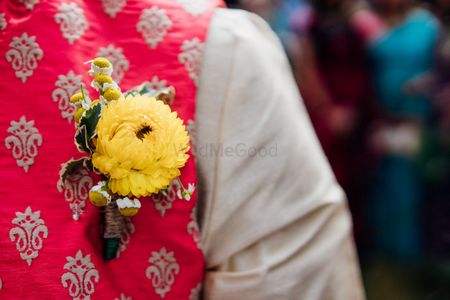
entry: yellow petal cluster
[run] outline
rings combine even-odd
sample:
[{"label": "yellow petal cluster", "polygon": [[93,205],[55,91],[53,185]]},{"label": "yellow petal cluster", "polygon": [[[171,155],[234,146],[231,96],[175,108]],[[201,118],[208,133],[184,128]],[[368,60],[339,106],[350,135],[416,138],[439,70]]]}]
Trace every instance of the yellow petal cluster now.
[{"label": "yellow petal cluster", "polygon": [[134,96],[130,95],[125,98],[110,102],[105,108],[97,125],[97,146],[92,158],[93,164],[99,171],[109,177],[109,187],[112,192],[124,196],[133,196],[138,197],[151,195],[168,186],[172,180],[180,175],[179,169],[183,167],[189,157],[186,153],[189,149],[189,137],[181,119],[177,117],[177,113],[171,111],[168,106],[152,97],[138,95]]}]

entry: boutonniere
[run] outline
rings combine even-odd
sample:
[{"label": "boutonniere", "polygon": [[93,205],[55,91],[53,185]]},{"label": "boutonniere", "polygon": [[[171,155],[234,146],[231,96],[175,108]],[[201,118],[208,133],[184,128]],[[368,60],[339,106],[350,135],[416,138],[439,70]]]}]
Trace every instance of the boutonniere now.
[{"label": "boutonniere", "polygon": [[62,181],[73,172],[83,168],[98,173],[102,179],[89,192],[90,202],[95,206],[104,208],[104,229],[103,236],[105,240],[104,259],[111,259],[116,257],[120,236],[125,225],[124,217],[131,217],[137,214],[142,205],[139,198],[167,192],[173,180],[178,180],[180,189],[176,193],[181,199],[189,200],[196,187],[189,185],[186,190],[179,178],[181,169],[188,161],[189,137],[182,120],[170,108],[166,103],[173,99],[175,92],[172,87],[159,91],[149,90],[143,85],[127,93],[122,93],[120,88],[111,76],[113,69],[111,64],[106,58],[97,58],[89,62],[91,67],[88,73],[93,77],[92,86],[99,94],[99,98],[92,101],[87,95],[83,88],[71,97],[70,102],[76,106],[75,117],[76,124],[75,143],[79,151],[87,154],[87,156],[63,164],[60,174]]}]

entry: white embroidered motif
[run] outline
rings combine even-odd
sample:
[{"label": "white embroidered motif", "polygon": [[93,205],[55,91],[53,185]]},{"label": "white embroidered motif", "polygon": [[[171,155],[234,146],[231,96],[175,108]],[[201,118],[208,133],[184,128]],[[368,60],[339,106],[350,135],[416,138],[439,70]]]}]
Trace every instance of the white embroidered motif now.
[{"label": "white embroidered motif", "polygon": [[200,295],[201,288],[202,286],[200,282],[196,287],[192,289],[189,297],[189,300],[198,300]]},{"label": "white embroidered motif", "polygon": [[176,260],[174,256],[174,252],[167,252],[165,246],[158,252],[154,251],[149,259],[150,265],[146,270],[146,277],[152,280],[152,284],[155,289],[155,291],[162,299],[170,291],[173,284],[175,280],[175,276],[180,272],[180,267]]},{"label": "white embroidered motif", "polygon": [[6,18],[4,13],[0,13],[0,30],[4,31],[2,30],[6,29],[7,25],[7,23]]},{"label": "white embroidered motif", "polygon": [[196,153],[196,136],[195,121],[191,119],[190,118],[187,122],[186,129],[189,135],[190,139],[192,152],[195,157]]},{"label": "white embroidered motif", "polygon": [[198,85],[198,80],[200,72],[202,58],[204,45],[198,38],[195,38],[191,40],[185,40],[181,47],[181,52],[178,56],[179,62],[183,64],[188,72],[191,79]]},{"label": "white embroidered motif", "polygon": [[80,85],[82,82],[82,75],[75,75],[73,71],[69,71],[68,75],[59,75],[58,79],[55,83],[56,89],[53,91],[52,96],[53,101],[58,103],[58,107],[61,111],[62,118],[67,119],[70,125],[71,121],[72,122],[75,109],[74,105],[70,103],[70,98],[72,95],[80,90]]},{"label": "white embroidered motif", "polygon": [[38,66],[38,60],[42,59],[43,55],[43,51],[40,48],[35,36],[28,36],[28,34],[24,32],[21,37],[13,37],[12,42],[8,45],[12,48],[6,52],[6,57],[7,61],[11,63],[16,76],[21,79],[24,84],[28,77],[32,76],[34,71]]},{"label": "white embroidered motif", "polygon": [[7,149],[12,149],[12,154],[17,163],[17,165],[24,168],[25,172],[29,172],[29,167],[34,164],[34,160],[38,153],[38,149],[42,144],[42,137],[37,128],[34,127],[34,120],[27,122],[25,116],[22,116],[19,121],[11,121],[7,132],[11,134],[10,136],[6,137],[5,141],[5,145]]},{"label": "white embroidered motif", "polygon": [[132,298],[130,297],[125,296],[123,293],[120,295],[120,298],[115,298],[115,300],[132,300]]},{"label": "white embroidered motif", "polygon": [[68,288],[69,294],[74,300],[89,300],[91,295],[95,292],[95,283],[99,283],[99,274],[95,267],[95,265],[91,262],[90,255],[83,256],[82,251],[78,250],[75,257],[66,256],[67,263],[64,265],[64,269],[68,271],[61,276],[61,282],[64,288]]},{"label": "white embroidered motif", "polygon": [[151,198],[154,204],[155,209],[159,212],[160,216],[164,218],[166,211],[172,208],[172,204],[177,198],[177,191],[179,187],[179,184],[177,180],[174,180],[169,188],[165,193],[161,192],[152,196]]},{"label": "white embroidered motif", "polygon": [[60,178],[57,183],[57,188],[60,193],[64,193],[65,200],[69,203],[69,206],[72,211],[72,215],[76,221],[78,219],[79,215],[83,213],[86,206],[86,201],[88,198],[89,192],[93,185],[93,180],[86,169],[80,169],[78,172],[66,177],[63,183],[60,176]]},{"label": "white embroidered motif", "polygon": [[12,219],[12,224],[17,225],[10,230],[9,235],[11,241],[16,243],[16,247],[20,254],[20,257],[27,262],[28,266],[31,266],[32,260],[38,257],[39,251],[43,246],[43,239],[48,237],[48,229],[44,221],[40,217],[40,211],[32,212],[31,208],[28,206],[24,212],[16,212],[16,218]]},{"label": "white embroidered motif", "polygon": [[136,27],[138,32],[141,32],[144,39],[151,49],[155,49],[159,43],[163,40],[166,35],[168,30],[171,28],[172,24],[171,20],[167,17],[166,11],[155,6],[151,7],[153,8],[143,10],[140,16],[139,22],[138,22]]},{"label": "white embroidered motif", "polygon": [[125,229],[122,233],[120,239],[119,245],[116,258],[119,258],[121,253],[125,251],[129,242],[130,242],[131,236],[135,231],[135,227],[130,218],[125,218]]},{"label": "white embroidered motif", "polygon": [[107,48],[101,47],[97,53],[97,57],[104,57],[108,59],[111,63],[113,67],[114,71],[112,75],[113,79],[119,84],[123,78],[125,73],[129,68],[129,63],[125,56],[124,56],[122,52],[122,48],[116,47],[111,44],[106,47]]},{"label": "white embroidered motif", "polygon": [[83,35],[85,31],[89,26],[82,9],[75,4],[77,3],[63,3],[58,7],[59,13],[55,14],[54,19],[57,24],[60,24],[60,29],[62,33],[64,38],[68,40],[69,44],[72,44]]},{"label": "white embroidered motif", "polygon": [[39,0],[20,0],[20,2],[24,4],[25,8],[29,10],[32,10],[37,3],[39,3]]},{"label": "white embroidered motif", "polygon": [[112,18],[115,18],[116,14],[120,12],[126,4],[126,0],[102,0],[102,4],[103,6],[104,12]]},{"label": "white embroidered motif", "polygon": [[200,15],[208,9],[208,4],[209,0],[177,0],[178,4],[182,6],[184,10],[191,14],[191,15],[196,16]]},{"label": "white embroidered motif", "polygon": [[155,91],[161,90],[167,88],[167,84],[166,80],[159,80],[158,76],[153,76],[151,82],[148,82],[150,88]]},{"label": "white embroidered motif", "polygon": [[200,232],[199,227],[196,216],[196,212],[195,209],[193,209],[190,215],[190,221],[187,226],[187,230],[189,234],[193,237],[194,242],[197,244],[198,248],[201,248],[200,241]]}]

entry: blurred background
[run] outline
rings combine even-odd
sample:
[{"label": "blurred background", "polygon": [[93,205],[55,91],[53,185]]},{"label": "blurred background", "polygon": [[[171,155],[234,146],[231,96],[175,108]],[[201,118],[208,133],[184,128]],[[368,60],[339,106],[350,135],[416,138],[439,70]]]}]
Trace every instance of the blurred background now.
[{"label": "blurred background", "polygon": [[346,191],[354,223],[354,234],[357,245],[368,300],[450,300],[450,0],[419,1],[405,0],[229,0],[228,6],[249,10],[263,17],[279,36],[288,55],[299,87],[319,138],[338,180]]}]

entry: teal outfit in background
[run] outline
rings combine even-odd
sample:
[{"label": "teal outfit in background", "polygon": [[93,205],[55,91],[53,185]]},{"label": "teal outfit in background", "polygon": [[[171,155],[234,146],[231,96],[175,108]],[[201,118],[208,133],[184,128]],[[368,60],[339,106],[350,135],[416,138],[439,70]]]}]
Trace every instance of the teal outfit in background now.
[{"label": "teal outfit in background", "polygon": [[409,95],[404,92],[404,86],[407,81],[430,71],[433,67],[434,57],[438,39],[439,29],[437,19],[429,12],[421,9],[417,9],[411,13],[401,24],[391,29],[370,44],[369,52],[372,58],[373,62],[375,86],[380,107],[387,113],[400,117],[415,117],[427,120],[431,113],[431,103],[428,98],[421,96]]},{"label": "teal outfit in background", "polygon": [[[391,29],[375,40],[369,46],[369,51],[373,64],[375,89],[377,93],[377,103],[382,113],[381,117],[397,123],[409,119],[422,121],[424,129],[432,118],[432,103],[427,97],[406,94],[403,87],[410,80],[431,70],[434,62],[434,56],[439,34],[439,27],[436,18],[430,13],[424,10],[419,9],[412,12],[402,23]],[[385,153],[379,163],[372,186],[371,203],[369,212],[375,244],[375,248],[381,252],[397,259],[413,259],[419,257],[423,250],[423,230],[421,212],[424,203],[423,194],[424,184],[417,163],[414,158],[399,154]]]}]

